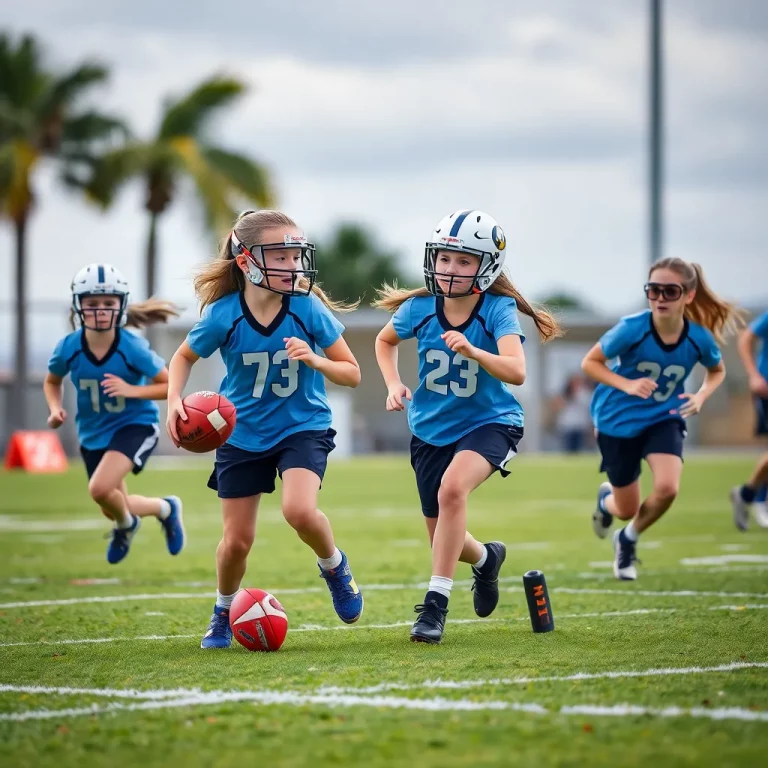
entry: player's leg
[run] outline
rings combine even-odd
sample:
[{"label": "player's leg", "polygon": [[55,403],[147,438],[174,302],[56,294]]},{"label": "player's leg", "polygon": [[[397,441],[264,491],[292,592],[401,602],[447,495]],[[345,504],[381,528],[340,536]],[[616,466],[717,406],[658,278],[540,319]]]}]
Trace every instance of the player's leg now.
[{"label": "player's leg", "polygon": [[217,598],[207,630],[201,642],[201,649],[230,648],[232,636],[229,620],[229,612],[232,602],[238,591],[247,566],[247,558],[252,546],[255,536],[257,511],[260,499],[260,494],[239,498],[221,498],[223,531],[216,552],[217,576]]},{"label": "player's leg", "polygon": [[285,519],[316,555],[320,574],[327,584],[331,595],[334,609],[341,620],[349,625],[356,622],[362,614],[364,607],[363,596],[354,578],[346,554],[337,548],[330,522],[324,513],[318,509],[318,495],[326,469],[328,455],[335,446],[333,439],[335,431],[329,430],[298,433],[282,441],[277,450],[277,466],[283,483],[282,510]]},{"label": "player's leg", "polygon": [[183,505],[181,500],[178,496],[158,497],[149,497],[128,493],[127,487],[124,480],[121,489],[126,498],[129,511],[136,517],[155,517],[161,525],[165,537],[168,550],[171,555],[176,555],[183,549],[185,542],[185,532],[183,524]]},{"label": "player's leg", "polygon": [[105,514],[115,522],[107,551],[107,561],[112,564],[117,564],[127,556],[133,539],[140,526],[140,519],[131,514],[122,490],[124,478],[133,468],[132,460],[118,451],[106,450],[89,480],[89,493]]},{"label": "player's leg", "polygon": [[456,567],[466,542],[466,507],[469,494],[493,473],[494,468],[485,457],[471,450],[462,450],[456,453],[442,477],[438,494],[439,513],[432,541],[432,574],[423,604],[415,607],[419,615],[411,631],[411,639],[418,642],[437,643],[441,641]]},{"label": "player's leg", "polygon": [[655,453],[645,457],[653,476],[653,486],[650,495],[643,501],[637,514],[631,524],[634,531],[638,536],[656,522],[672,505],[678,493],[683,466],[682,458],[678,455]]},{"label": "player's leg", "polygon": [[[731,496],[734,524],[741,530],[747,530],[750,506],[755,502],[762,487],[768,484],[768,453],[764,453],[757,463],[751,476],[747,483],[732,489]],[[758,522],[763,523],[758,518]]]},{"label": "player's leg", "polygon": [[597,441],[601,456],[600,471],[607,474],[609,482],[604,482],[599,486],[596,504],[592,514],[592,524],[595,534],[600,538],[605,538],[615,518],[622,520],[632,519],[636,514],[640,505],[639,479],[641,468],[641,438],[618,438],[606,435],[598,434]]}]

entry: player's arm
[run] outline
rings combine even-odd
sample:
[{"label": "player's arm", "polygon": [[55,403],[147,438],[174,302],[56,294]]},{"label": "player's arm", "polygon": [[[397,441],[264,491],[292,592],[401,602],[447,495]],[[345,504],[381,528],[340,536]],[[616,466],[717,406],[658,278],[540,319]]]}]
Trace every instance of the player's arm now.
[{"label": "player's arm", "polygon": [[201,358],[193,352],[186,339],[176,351],[171,359],[168,369],[167,394],[168,402],[168,414],[166,426],[168,433],[175,445],[179,447],[180,443],[176,429],[177,418],[187,421],[187,416],[182,405],[182,393],[188,381],[194,363]]},{"label": "player's arm", "polygon": [[451,350],[459,353],[470,359],[476,360],[480,366],[495,378],[505,383],[518,386],[524,384],[526,377],[526,362],[521,337],[516,334],[510,334],[500,337],[497,342],[498,354],[491,353],[471,345],[461,333],[454,331],[450,331],[443,334],[443,339]]},{"label": "player's arm", "polygon": [[48,426],[55,429],[62,425],[66,419],[67,415],[62,403],[63,395],[63,378],[52,373],[48,372],[44,380],[43,387],[44,395],[49,408]]},{"label": "player's arm", "polygon": [[599,342],[592,347],[580,364],[582,371],[593,380],[619,390],[628,394],[637,396],[643,399],[650,397],[657,387],[657,383],[649,378],[629,379],[610,370],[607,365],[607,358]]},{"label": "player's arm", "polygon": [[144,385],[131,385],[119,377],[106,373],[101,385],[106,394],[113,397],[118,396],[135,399],[152,400],[166,400],[168,392],[168,369],[165,367],[152,378],[152,383]]},{"label": "player's arm", "polygon": [[394,328],[391,320],[378,334],[375,341],[375,355],[388,392],[386,403],[386,410],[391,411],[404,410],[403,398],[410,400],[412,396],[410,391],[401,381],[398,369],[398,346],[401,340]]},{"label": "player's arm", "polygon": [[325,357],[315,353],[307,342],[297,337],[286,338],[285,341],[289,359],[301,361],[311,368],[318,371],[331,382],[340,386],[357,387],[361,380],[361,374],[358,363],[345,340],[340,336],[335,342],[323,350]]},{"label": "player's arm", "polygon": [[684,418],[698,414],[706,401],[723,382],[726,376],[726,371],[724,363],[721,359],[716,365],[707,368],[704,380],[699,390],[695,393],[684,393],[679,396],[680,399],[687,401],[678,409],[674,409],[669,412],[673,413],[677,413]]},{"label": "player's arm", "polygon": [[[746,327],[739,336],[737,347],[739,356],[748,376],[750,392],[758,396],[764,398],[768,398],[768,381],[760,374],[755,361],[755,349],[758,339],[757,335],[752,328]],[[762,343],[768,343],[767,340]]]}]

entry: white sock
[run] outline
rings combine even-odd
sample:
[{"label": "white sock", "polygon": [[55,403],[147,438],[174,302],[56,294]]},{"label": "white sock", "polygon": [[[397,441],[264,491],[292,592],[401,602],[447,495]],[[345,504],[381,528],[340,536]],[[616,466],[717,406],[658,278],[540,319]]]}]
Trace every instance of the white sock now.
[{"label": "white sock", "polygon": [[481,568],[485,563],[487,559],[487,548],[483,545],[483,551],[482,555],[479,560],[475,563],[473,567],[477,569]]},{"label": "white sock", "polygon": [[216,605],[217,607],[222,608],[229,609],[234,599],[237,594],[237,590],[234,594],[228,595],[224,595],[217,590]]},{"label": "white sock", "polygon": [[131,528],[134,524],[134,519],[130,512],[126,512],[126,514],[122,522],[116,523],[116,528],[121,529],[127,529]]},{"label": "white sock", "polygon": [[606,503],[607,499],[611,494],[606,494],[600,498],[599,503],[599,507],[601,511],[607,514],[611,514],[607,508]]},{"label": "white sock", "polygon": [[639,536],[638,532],[634,529],[634,521],[630,521],[628,525],[624,529],[624,534],[626,538],[633,542],[637,542]]},{"label": "white sock", "polygon": [[317,562],[322,569],[326,571],[335,569],[342,563],[342,555],[337,547],[331,557],[327,558],[317,558]]},{"label": "white sock", "polygon": [[428,591],[436,592],[450,599],[451,590],[453,585],[453,580],[449,578],[432,575],[429,581]]},{"label": "white sock", "polygon": [[165,499],[160,499],[160,505],[159,520],[166,520],[171,513],[172,509],[170,502]]}]

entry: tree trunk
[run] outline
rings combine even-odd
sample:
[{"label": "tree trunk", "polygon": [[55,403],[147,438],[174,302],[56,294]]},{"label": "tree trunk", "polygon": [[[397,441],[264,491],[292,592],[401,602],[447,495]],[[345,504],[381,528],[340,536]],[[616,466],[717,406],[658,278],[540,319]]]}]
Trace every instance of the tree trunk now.
[{"label": "tree trunk", "polygon": [[14,223],[16,246],[15,303],[15,357],[13,386],[9,402],[8,423],[11,433],[16,429],[24,429],[27,425],[27,389],[28,367],[27,344],[26,258],[27,213],[23,213]]},{"label": "tree trunk", "polygon": [[[154,212],[150,212],[150,223],[147,244],[145,267],[145,276],[146,298],[149,298],[155,295],[157,280],[157,232],[158,214]],[[157,342],[157,333],[151,326],[146,329],[145,334],[150,346],[155,347]]]}]

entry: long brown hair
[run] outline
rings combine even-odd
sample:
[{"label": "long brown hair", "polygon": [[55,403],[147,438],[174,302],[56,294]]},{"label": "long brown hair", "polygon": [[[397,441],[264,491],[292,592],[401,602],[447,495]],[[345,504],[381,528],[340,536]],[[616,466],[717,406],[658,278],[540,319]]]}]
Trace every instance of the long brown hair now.
[{"label": "long brown hair", "polygon": [[685,308],[685,316],[711,331],[719,343],[723,342],[724,338],[739,331],[745,324],[743,312],[736,306],[719,297],[706,283],[702,267],[696,263],[690,263],[682,259],[672,257],[660,260],[652,265],[648,274],[649,281],[654,271],[661,269],[669,269],[678,275],[686,292],[695,291],[694,299]]},{"label": "long brown hair", "polygon": [[[513,284],[506,273],[502,272],[496,280],[492,283],[487,292],[496,295],[506,296],[514,299],[520,312],[530,317],[534,323],[541,339],[545,343],[563,335],[564,331],[555,318],[544,306],[533,305],[524,298]],[[424,297],[433,295],[424,287],[414,289],[400,288],[395,284],[391,285],[385,283],[382,288],[377,289],[378,298],[373,302],[373,306],[394,313],[404,302],[413,297]]]},{"label": "long brown hair", "polygon": [[[197,271],[194,280],[194,289],[199,301],[201,310],[226,295],[244,290],[246,278],[231,253],[231,233],[221,244],[217,257],[206,264]],[[296,222],[286,214],[275,210],[248,211],[239,217],[234,225],[234,232],[241,241],[248,244],[259,243],[265,230],[277,227],[297,227]],[[359,306],[359,300],[352,303],[334,301],[319,285],[314,284],[311,290],[329,310],[336,312],[350,312]],[[299,280],[299,287],[303,283]]]},{"label": "long brown hair", "polygon": [[[171,317],[180,317],[179,307],[172,302],[154,297],[152,297],[144,301],[130,304],[126,309],[125,327],[144,328],[160,322],[166,323]],[[75,312],[70,310],[70,322],[73,328],[77,327],[75,323]]]}]

